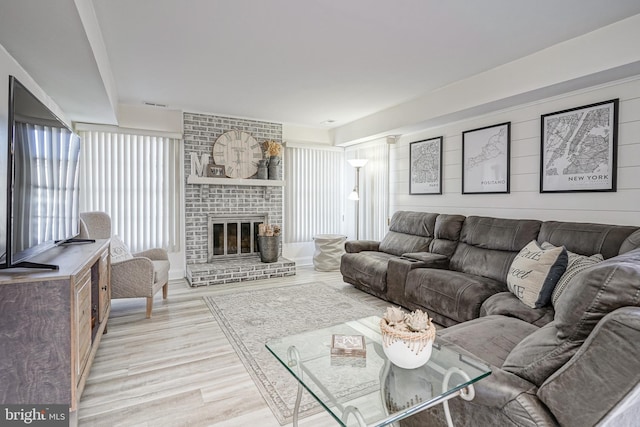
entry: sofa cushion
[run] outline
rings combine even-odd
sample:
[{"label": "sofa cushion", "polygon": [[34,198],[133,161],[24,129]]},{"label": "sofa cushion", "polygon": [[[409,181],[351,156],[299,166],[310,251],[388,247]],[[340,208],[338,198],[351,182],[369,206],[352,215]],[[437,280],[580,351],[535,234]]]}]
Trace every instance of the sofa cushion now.
[{"label": "sofa cushion", "polygon": [[602,318],[608,313],[625,306],[638,306],[640,302],[640,248],[604,261],[581,272],[574,276],[565,290],[560,296],[555,307],[555,317],[553,321],[527,337],[517,345],[505,361],[502,368],[528,380],[539,386],[554,372],[570,359]]},{"label": "sofa cushion", "polygon": [[550,303],[552,294],[557,282],[566,269],[568,257],[564,247],[554,247],[547,249],[542,249],[534,239],[518,253],[511,264],[507,278],[508,289],[530,308],[541,308]]},{"label": "sofa cushion", "polygon": [[379,250],[386,253],[398,256],[400,256],[405,253],[428,251],[430,242],[432,241],[432,238],[406,234],[392,231],[389,231],[380,243]]},{"label": "sofa cushion", "polygon": [[498,292],[506,291],[506,285],[489,278],[454,271],[431,268],[417,268],[408,273],[405,285],[405,298],[408,304],[413,304],[413,308],[424,308],[437,322],[447,326],[479,317],[480,308],[484,300]]},{"label": "sofa cushion", "polygon": [[505,283],[508,270],[517,253],[532,240],[536,239],[542,222],[535,220],[518,220],[470,216],[465,219],[460,236],[460,240],[451,259],[450,269],[474,275],[486,277]]},{"label": "sofa cushion", "polygon": [[[574,427],[591,425],[626,426],[638,425],[638,405],[640,398],[632,395],[640,382],[640,341],[638,337],[640,333],[640,307],[624,307],[608,314],[599,323],[571,360],[554,373],[541,385],[537,394],[556,416],[561,426]],[[611,416],[617,411],[624,413],[625,404],[615,405],[624,401],[636,407],[636,411],[628,411],[627,414],[635,414],[634,420],[612,420]],[[566,396],[571,396],[571,405],[566,404]],[[602,422],[606,416],[608,422]]]},{"label": "sofa cushion", "polygon": [[618,308],[626,306],[638,306],[640,302],[640,248],[599,263],[579,273],[572,278],[564,292],[560,296],[555,307],[556,312],[555,319],[560,336],[565,339],[578,340],[583,340],[589,335],[597,323],[608,313]]},{"label": "sofa cushion", "polygon": [[432,213],[401,211],[397,211],[393,216],[390,223],[389,231],[380,243],[379,250],[393,255],[400,256],[405,253],[412,252],[419,252],[428,251],[429,245],[433,239],[435,230],[435,225],[438,214]]},{"label": "sofa cushion", "polygon": [[542,224],[537,240],[541,243],[546,241],[556,246],[563,246],[568,250],[583,255],[590,256],[596,254],[602,254],[605,259],[616,256],[620,253],[621,246],[630,235],[636,231],[639,227],[601,224],[551,221],[547,221]]},{"label": "sofa cushion", "polygon": [[481,307],[480,316],[498,315],[502,315],[519,319],[539,327],[543,326],[552,321],[554,316],[554,311],[551,305],[537,309],[531,308],[522,303],[512,292],[502,292],[493,295],[483,302]]},{"label": "sofa cushion", "polygon": [[441,331],[438,335],[445,340],[461,347],[488,363],[492,365],[500,367],[514,347],[527,336],[539,329],[539,328],[524,321],[512,317],[493,315],[475,319],[449,327]]},{"label": "sofa cushion", "polygon": [[342,275],[349,278],[352,281],[364,287],[373,289],[379,293],[386,291],[387,283],[387,267],[389,259],[394,256],[383,252],[371,251],[364,251],[357,253],[348,253],[343,255],[340,267]]},{"label": "sofa cushion", "polygon": [[465,217],[461,215],[456,215],[440,214],[436,219],[434,235],[434,238],[429,247],[429,251],[446,256],[447,258],[451,258],[456,249]]},{"label": "sofa cushion", "polygon": [[620,247],[619,254],[625,253],[634,249],[640,248],[640,230],[638,230],[633,233],[627,237]]},{"label": "sofa cushion", "polygon": [[[555,304],[561,294],[574,276],[581,271],[604,260],[603,256],[600,254],[596,254],[589,257],[588,256],[580,255],[570,251],[567,251],[568,259],[567,268],[558,281],[553,291],[552,298],[552,304]],[[544,249],[550,249],[556,247],[548,242],[543,242],[541,246]]]},{"label": "sofa cushion", "polygon": [[110,248],[111,262],[114,263],[120,262],[128,259],[132,259],[133,256],[126,245],[118,235],[114,235],[111,239],[110,244]]}]

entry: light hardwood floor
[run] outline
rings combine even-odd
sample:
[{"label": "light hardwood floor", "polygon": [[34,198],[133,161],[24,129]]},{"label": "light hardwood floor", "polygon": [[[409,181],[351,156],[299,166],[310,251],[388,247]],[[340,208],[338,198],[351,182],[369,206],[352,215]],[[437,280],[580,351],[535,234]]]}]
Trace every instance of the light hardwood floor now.
[{"label": "light hardwood floor", "polygon": [[[145,299],[113,300],[107,335],[103,336],[81,399],[78,414],[78,425],[83,426],[171,426],[278,427],[279,425],[234,350],[203,301],[202,296],[233,292],[238,289],[262,289],[286,284],[293,286],[314,281],[343,282],[339,272],[317,272],[311,267],[298,267],[297,275],[291,277],[195,288],[191,288],[184,280],[170,282],[168,300],[162,300],[159,292],[155,299],[152,319],[145,319]],[[301,427],[337,426],[336,421],[324,412],[299,421]]]}]

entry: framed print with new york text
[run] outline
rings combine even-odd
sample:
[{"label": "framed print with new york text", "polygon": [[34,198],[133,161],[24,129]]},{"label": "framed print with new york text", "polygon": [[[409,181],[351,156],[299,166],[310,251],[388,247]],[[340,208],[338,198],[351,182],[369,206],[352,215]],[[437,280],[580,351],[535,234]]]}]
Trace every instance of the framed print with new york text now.
[{"label": "framed print with new york text", "polygon": [[547,114],[541,116],[541,151],[540,174],[540,192],[609,191],[616,191],[617,161],[617,142],[618,98],[607,101]]}]

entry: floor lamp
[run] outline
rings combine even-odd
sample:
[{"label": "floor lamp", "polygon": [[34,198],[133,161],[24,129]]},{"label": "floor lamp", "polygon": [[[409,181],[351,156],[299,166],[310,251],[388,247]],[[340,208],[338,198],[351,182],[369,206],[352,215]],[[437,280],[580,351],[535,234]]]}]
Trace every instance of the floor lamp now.
[{"label": "floor lamp", "polygon": [[356,169],[356,181],[355,186],[353,190],[350,194],[348,198],[352,200],[356,201],[356,240],[359,240],[359,206],[360,202],[359,189],[359,180],[360,168],[364,167],[368,160],[369,159],[351,159],[347,161]]}]

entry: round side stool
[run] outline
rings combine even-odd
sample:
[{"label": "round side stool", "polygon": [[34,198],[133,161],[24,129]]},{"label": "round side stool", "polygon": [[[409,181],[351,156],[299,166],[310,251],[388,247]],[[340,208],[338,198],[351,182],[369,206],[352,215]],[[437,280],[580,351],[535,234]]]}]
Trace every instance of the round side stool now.
[{"label": "round side stool", "polygon": [[314,236],[315,248],[314,256],[313,257],[314,269],[318,271],[332,271],[339,270],[341,257],[345,252],[344,247],[344,243],[347,237],[343,235],[331,234],[321,234]]}]

